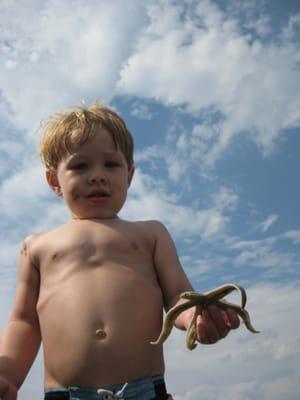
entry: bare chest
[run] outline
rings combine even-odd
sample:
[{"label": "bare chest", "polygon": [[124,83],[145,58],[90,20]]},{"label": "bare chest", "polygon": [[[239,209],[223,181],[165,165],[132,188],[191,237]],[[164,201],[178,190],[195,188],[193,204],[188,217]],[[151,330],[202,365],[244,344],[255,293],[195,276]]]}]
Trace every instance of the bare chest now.
[{"label": "bare chest", "polygon": [[43,309],[46,304],[59,304],[60,309],[66,302],[75,305],[74,299],[70,301],[74,292],[80,300],[81,306],[87,302],[85,309],[99,309],[99,300],[110,299],[111,304],[123,304],[134,287],[140,290],[145,298],[149,298],[149,293],[157,289],[157,279],[153,261],[153,245],[149,238],[134,231],[118,230],[110,228],[92,230],[69,230],[49,239],[43,250],[43,256],[40,263],[40,273],[41,283],[40,287],[39,310]]},{"label": "bare chest", "polygon": [[69,268],[74,269],[89,269],[114,264],[126,266],[145,265],[152,264],[153,245],[149,239],[138,232],[124,229],[120,230],[104,227],[105,228],[94,230],[70,230],[67,232],[62,232],[51,240],[45,248],[44,255],[40,264],[41,272],[47,273],[58,272]]}]

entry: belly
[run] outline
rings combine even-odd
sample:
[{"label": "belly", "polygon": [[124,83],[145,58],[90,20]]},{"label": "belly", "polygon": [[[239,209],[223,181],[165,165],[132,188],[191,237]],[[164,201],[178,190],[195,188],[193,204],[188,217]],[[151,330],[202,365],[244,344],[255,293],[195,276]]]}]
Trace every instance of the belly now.
[{"label": "belly", "polygon": [[162,348],[151,345],[150,341],[157,337],[161,329],[163,304],[161,291],[155,280],[144,279],[134,274],[126,275],[112,271],[107,272],[74,276],[58,286],[57,290],[49,288],[41,296],[38,307],[42,334],[44,353],[46,387],[73,385],[78,386],[105,386],[163,372],[163,363]]}]

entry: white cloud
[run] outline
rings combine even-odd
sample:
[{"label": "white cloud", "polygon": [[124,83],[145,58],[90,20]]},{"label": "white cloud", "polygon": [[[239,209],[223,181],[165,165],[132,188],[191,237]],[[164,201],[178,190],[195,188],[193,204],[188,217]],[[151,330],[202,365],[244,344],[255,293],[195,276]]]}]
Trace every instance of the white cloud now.
[{"label": "white cloud", "polygon": [[244,25],[247,27],[245,28],[252,29],[260,36],[263,37],[269,36],[268,35],[272,32],[270,24],[270,19],[268,16],[264,15],[262,15],[262,16],[255,20],[250,21]]},{"label": "white cloud", "polygon": [[41,165],[35,163],[32,165],[27,165],[22,169],[2,182],[0,189],[0,204],[1,214],[12,220],[21,220],[19,219],[31,220],[35,218],[37,213],[41,212],[41,209],[45,207],[43,201],[50,193],[49,189],[45,183],[44,173]]},{"label": "white cloud", "polygon": [[180,203],[176,195],[167,192],[162,182],[158,182],[149,176],[144,174],[137,168],[135,175],[129,194],[129,197],[121,215],[128,219],[134,220],[141,219],[157,219],[165,223],[174,234],[184,237],[192,235],[200,236],[204,241],[209,240],[223,233],[230,219],[226,213],[233,205],[237,200],[236,196],[225,188],[221,188],[219,193],[214,196],[213,204],[210,208],[201,210],[186,206]]},{"label": "white cloud", "polygon": [[[47,185],[43,167],[34,161],[31,165],[29,157],[27,164],[24,160],[23,168],[19,168],[16,172],[1,182],[0,189],[0,212],[1,220],[0,225],[2,230],[6,232],[6,235],[0,246],[0,252],[9,255],[10,252],[6,253],[7,248],[14,246],[19,246],[26,236],[32,233],[48,230],[55,226],[63,223],[68,219],[70,214],[62,199],[57,197]],[[2,262],[6,265],[6,261],[9,261],[10,256],[2,256]]]},{"label": "white cloud", "polygon": [[37,127],[39,120],[50,112],[77,103],[83,98],[88,102],[98,97],[110,102],[115,92],[115,84],[119,77],[120,69],[131,53],[141,28],[146,22],[145,6],[136,0],[125,3],[121,1],[108,2],[104,0],[86,2],[82,1],[52,0],[41,2],[27,0],[22,4],[15,2],[3,8],[1,16],[2,44],[0,55],[6,67],[0,67],[0,79],[1,95],[9,107],[11,121],[19,128],[33,130]]},{"label": "white cloud", "polygon": [[[201,160],[211,165],[219,158],[235,136],[241,133],[248,134],[266,156],[274,149],[278,137],[287,128],[299,125],[299,91],[300,73],[297,67],[299,59],[299,48],[291,39],[291,34],[280,42],[272,41],[268,44],[240,32],[239,21],[224,13],[211,2],[205,0],[197,3],[197,7],[183,17],[183,5],[159,1],[152,6],[150,15],[151,21],[145,33],[141,37],[135,53],[129,58],[121,73],[121,78],[118,84],[119,92],[158,100],[167,105],[184,105],[188,111],[197,113],[208,109],[211,130],[209,139],[202,135],[193,137],[193,144]],[[212,117],[217,111],[223,118],[213,124]],[[208,129],[205,120],[198,125],[198,130]],[[264,29],[267,30],[267,19],[264,19]]]},{"label": "white cloud", "polygon": [[269,216],[260,224],[260,227],[263,233],[264,233],[269,230],[272,225],[278,220],[278,215],[273,214]]},{"label": "white cloud", "polygon": [[287,232],[276,236],[271,236],[263,239],[244,241],[237,238],[228,238],[227,243],[228,248],[235,250],[239,252],[233,260],[233,264],[237,267],[243,267],[262,268],[271,276],[277,276],[281,275],[284,269],[285,273],[296,271],[299,267],[300,263],[299,254],[291,249],[287,250],[281,250],[279,247],[283,239],[290,240],[295,243],[297,243],[298,235],[296,230],[293,234]]},{"label": "white cloud", "polygon": [[299,29],[300,23],[300,15],[298,12],[297,14],[291,15],[289,19],[288,24],[284,27],[282,32],[282,36],[284,39],[285,40],[294,40],[296,36],[297,32],[298,27]]},{"label": "white cloud", "polygon": [[300,231],[298,230],[290,230],[292,231],[288,231],[283,234],[282,233],[282,238],[290,240],[295,244],[299,244],[300,242]]},{"label": "white cloud", "polygon": [[133,116],[140,119],[151,120],[153,116],[153,115],[148,106],[145,104],[137,102],[136,101],[133,105],[132,110],[131,112]]},{"label": "white cloud", "polygon": [[[108,102],[117,94],[134,95],[158,100],[167,105],[181,105],[184,110],[201,115],[201,121],[196,124],[192,134],[185,138],[186,147],[177,149],[176,155],[168,160],[171,177],[175,179],[179,161],[192,149],[192,158],[207,165],[214,165],[237,134],[248,134],[266,156],[275,148],[277,139],[285,128],[300,126],[299,89],[300,73],[297,67],[300,55],[298,46],[294,40],[295,30],[299,22],[299,15],[292,15],[279,40],[265,42],[241,31],[240,20],[236,13],[222,11],[212,1],[202,0],[195,4],[191,1],[180,3],[159,0],[142,3],[136,0],[130,2],[82,1],[50,0],[44,3],[27,0],[26,5],[9,2],[2,5],[1,19],[3,35],[0,45],[0,55],[3,60],[0,81],[2,100],[6,105],[5,116],[20,129],[25,129],[33,138],[40,119],[50,112],[72,104],[102,98]],[[267,15],[263,14],[258,20],[250,13],[245,23],[263,34],[270,29]],[[149,110],[139,105],[132,111],[141,118],[150,118]],[[252,7],[248,4],[242,7],[244,13]]]},{"label": "white cloud", "polygon": [[141,150],[137,150],[135,153],[134,157],[134,161],[138,163],[148,162],[151,164],[151,168],[156,169],[156,163],[157,159],[164,158],[165,154],[165,152],[162,148],[162,147],[157,145],[153,145],[145,148]]}]

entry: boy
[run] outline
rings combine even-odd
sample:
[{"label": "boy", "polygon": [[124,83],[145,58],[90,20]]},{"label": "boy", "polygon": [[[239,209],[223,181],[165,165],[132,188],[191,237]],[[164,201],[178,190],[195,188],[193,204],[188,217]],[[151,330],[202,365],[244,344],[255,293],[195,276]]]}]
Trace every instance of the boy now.
[{"label": "boy", "polygon": [[[89,108],[81,108],[58,114],[49,119],[41,144],[41,155],[46,167],[46,179],[52,190],[64,200],[71,213],[71,220],[53,230],[31,235],[25,239],[20,255],[18,283],[14,305],[6,328],[2,336],[0,364],[0,395],[3,400],[14,400],[37,354],[41,341],[43,342],[45,377],[45,399],[116,399],[165,400],[172,397],[167,394],[163,377],[164,365],[162,346],[154,346],[149,342],[158,337],[162,325],[163,307],[167,310],[179,302],[179,293],[193,289],[180,264],[173,241],[164,226],[156,221],[129,222],[119,218],[118,213],[124,204],[134,171],[132,138],[123,120],[114,112],[96,103]],[[229,330],[239,327],[238,315],[230,310],[223,311],[212,305],[198,317],[197,339],[203,343],[214,343],[228,334]],[[180,329],[187,329],[194,310],[188,310],[177,318],[175,325]]]}]

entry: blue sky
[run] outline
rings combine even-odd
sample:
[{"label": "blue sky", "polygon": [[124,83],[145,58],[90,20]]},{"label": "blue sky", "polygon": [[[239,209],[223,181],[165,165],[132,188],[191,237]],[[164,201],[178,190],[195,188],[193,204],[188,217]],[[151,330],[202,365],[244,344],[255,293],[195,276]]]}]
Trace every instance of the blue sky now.
[{"label": "blue sky", "polygon": [[[248,293],[248,306],[254,325],[263,333],[253,336],[243,327],[215,346],[200,346],[192,353],[185,350],[182,332],[175,332],[166,345],[167,384],[177,400],[215,399],[250,400],[259,398],[264,400],[299,399],[299,315],[300,217],[299,212],[300,191],[298,183],[300,136],[300,6],[297,0],[254,0],[218,2],[213,0],[184,1],[156,0],[137,1],[27,0],[21,2],[5,0],[0,3],[0,184],[1,244],[0,288],[2,295],[0,327],[4,327],[14,295],[18,252],[23,238],[30,233],[49,229],[68,219],[68,212],[60,201],[55,198],[45,183],[37,149],[40,136],[40,121],[54,111],[83,102],[88,103],[100,98],[124,117],[135,139],[136,173],[122,217],[133,220],[154,218],[164,222],[175,240],[182,263],[197,291],[206,290],[229,281],[244,285]],[[42,388],[42,355],[40,354],[20,392],[20,399],[39,399]]]}]

